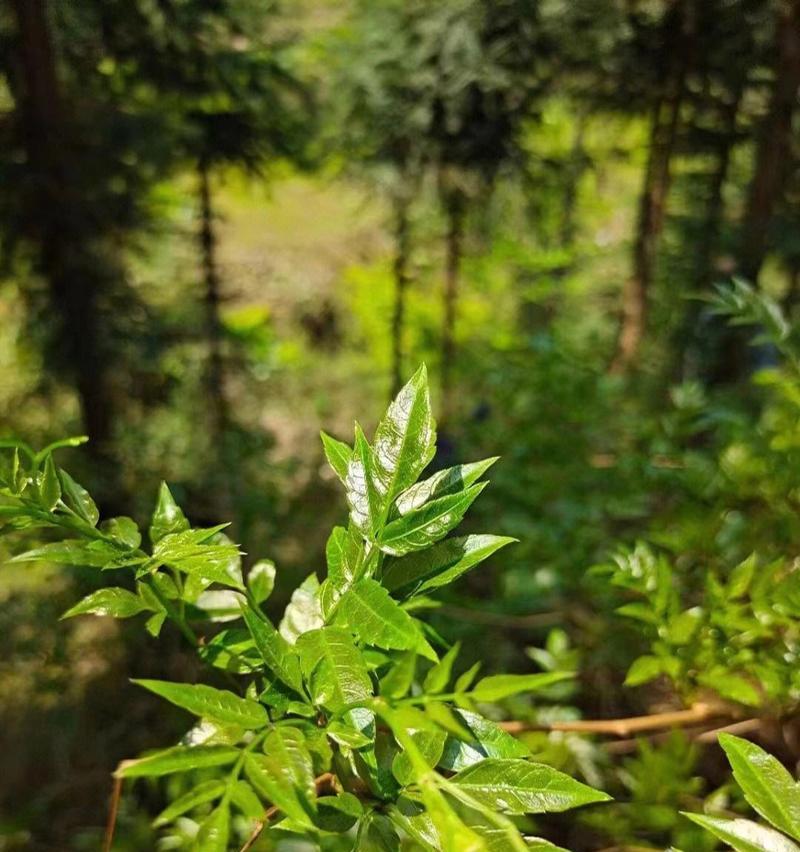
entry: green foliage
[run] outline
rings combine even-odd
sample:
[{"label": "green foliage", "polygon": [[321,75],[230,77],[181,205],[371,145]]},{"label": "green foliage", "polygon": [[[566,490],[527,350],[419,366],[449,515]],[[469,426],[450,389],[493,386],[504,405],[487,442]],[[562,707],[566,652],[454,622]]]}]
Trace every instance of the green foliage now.
[{"label": "green foliage", "polygon": [[[603,801],[609,797],[530,757],[528,749],[479,712],[480,708],[514,695],[538,692],[571,676],[563,671],[489,675],[474,683],[475,669],[453,678],[458,645],[439,655],[441,640],[414,616],[413,604],[420,594],[450,583],[512,540],[488,535],[447,538],[485,484],[477,481],[494,460],[449,469],[417,482],[433,455],[436,433],[423,366],[396,396],[369,443],[358,424],[353,448],[325,436],[323,440],[331,465],[345,487],[350,514],[348,527],[335,527],[327,546],[328,574],[321,584],[313,573],[295,591],[277,630],[260,606],[271,593],[276,571],[271,562],[257,562],[244,578],[239,549],[221,532],[225,525],[194,529],[163,483],[149,528],[150,548],[144,546],[134,521],[121,517],[99,524],[99,512],[86,490],[56,466],[49,451],[43,458],[13,449],[2,474],[6,531],[36,526],[72,536],[17,555],[16,561],[49,560],[126,573],[135,591],[118,585],[96,591],[65,613],[70,617],[89,613],[125,618],[148,612],[147,629],[157,636],[165,621],[173,622],[212,667],[227,672],[231,688],[143,679],[133,681],[197,718],[181,744],[119,765],[119,778],[153,778],[183,773],[205,772],[155,819],[176,849],[190,820],[197,850],[225,850],[238,843],[235,813],[251,822],[271,808],[265,831],[300,835],[318,843],[333,835],[356,835],[356,849],[400,849],[401,839],[431,850],[556,848],[543,841],[524,837],[528,827],[509,818],[558,811]],[[208,634],[216,620],[243,624]]]},{"label": "green foliage", "polygon": [[729,759],[735,779],[741,788],[748,804],[774,828],[745,819],[686,813],[686,816],[738,852],[794,852],[800,848],[794,841],[800,841],[800,786],[780,763],[757,745],[729,734],[721,734],[719,740]]}]

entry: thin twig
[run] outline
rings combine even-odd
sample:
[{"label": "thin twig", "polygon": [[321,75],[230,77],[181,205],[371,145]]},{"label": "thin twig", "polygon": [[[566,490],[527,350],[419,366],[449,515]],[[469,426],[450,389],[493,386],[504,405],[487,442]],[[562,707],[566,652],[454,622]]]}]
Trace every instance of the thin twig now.
[{"label": "thin twig", "polygon": [[[256,824],[249,838],[241,848],[239,852],[248,852],[256,842],[263,831],[274,817],[280,812],[280,808],[273,805],[267,810],[262,818]],[[326,787],[333,784],[334,776],[332,773],[324,773],[315,780],[315,785],[317,796]]]},{"label": "thin twig", "polygon": [[542,612],[519,616],[478,610],[470,608],[451,605],[446,605],[441,607],[439,611],[446,615],[475,623],[503,627],[509,629],[528,629],[555,625],[563,622],[565,617],[563,612],[556,611],[552,612]]},{"label": "thin twig", "polygon": [[108,817],[103,847],[103,852],[111,852],[114,836],[118,813],[119,804],[122,788],[123,778],[115,775],[113,781],[113,786],[110,801]]},{"label": "thin twig", "polygon": [[698,703],[687,709],[627,718],[603,720],[580,720],[564,722],[540,723],[536,722],[514,721],[501,722],[500,726],[506,731],[513,734],[529,731],[553,731],[583,733],[592,733],[611,736],[628,737],[637,733],[658,730],[671,727],[681,727],[725,716],[720,708],[704,703]]}]

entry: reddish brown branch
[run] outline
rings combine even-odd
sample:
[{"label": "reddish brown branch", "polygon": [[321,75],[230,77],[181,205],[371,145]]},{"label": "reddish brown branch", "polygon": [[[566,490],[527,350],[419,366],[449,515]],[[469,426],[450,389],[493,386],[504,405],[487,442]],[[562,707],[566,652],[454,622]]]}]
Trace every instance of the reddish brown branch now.
[{"label": "reddish brown branch", "polygon": [[113,786],[110,801],[108,817],[103,847],[103,852],[111,852],[114,836],[122,787],[123,778],[115,775],[113,781]]},{"label": "reddish brown branch", "polygon": [[688,709],[627,718],[603,720],[581,720],[543,724],[534,722],[516,721],[501,722],[500,726],[508,732],[514,734],[530,731],[554,731],[584,733],[591,733],[624,738],[639,733],[659,730],[672,727],[681,727],[697,724],[711,719],[724,717],[724,712],[718,707],[699,702]]}]

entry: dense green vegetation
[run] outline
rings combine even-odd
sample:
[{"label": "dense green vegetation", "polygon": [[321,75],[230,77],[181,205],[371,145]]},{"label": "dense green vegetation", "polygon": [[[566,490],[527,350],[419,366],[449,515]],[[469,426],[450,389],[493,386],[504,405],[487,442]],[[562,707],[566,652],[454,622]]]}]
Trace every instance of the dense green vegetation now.
[{"label": "dense green vegetation", "polygon": [[[0,534],[0,632],[0,850],[101,849],[112,784],[164,759],[188,770],[119,783],[114,850],[241,848],[268,814],[252,849],[515,849],[533,835],[570,850],[794,850],[800,839],[797,795],[800,506],[800,149],[800,4],[795,0],[310,0],[286,5],[247,0],[0,0]],[[460,786],[463,772],[516,778],[515,803]],[[322,643],[332,634],[358,695],[342,704]],[[564,790],[559,806],[588,805],[563,816],[535,797],[549,779]],[[435,504],[448,518],[434,529],[406,525]],[[178,752],[120,764],[179,741]],[[186,737],[187,709],[201,720]]]}]

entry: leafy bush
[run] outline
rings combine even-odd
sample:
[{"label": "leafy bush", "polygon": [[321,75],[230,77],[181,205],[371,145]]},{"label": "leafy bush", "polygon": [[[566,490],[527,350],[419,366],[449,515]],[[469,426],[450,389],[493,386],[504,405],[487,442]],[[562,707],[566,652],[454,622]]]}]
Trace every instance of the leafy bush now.
[{"label": "leafy bush", "polygon": [[[118,779],[153,778],[187,772],[192,780],[156,819],[157,826],[171,826],[168,847],[216,852],[262,832],[299,835],[331,848],[390,850],[401,847],[453,851],[555,849],[549,842],[524,836],[531,826],[515,818],[603,801],[609,797],[546,765],[533,762],[528,748],[480,713],[480,707],[522,692],[536,692],[564,679],[564,671],[478,677],[478,666],[452,678],[459,646],[442,651],[444,642],[414,615],[431,604],[425,596],[450,583],[513,540],[493,535],[448,536],[486,485],[479,480],[495,460],[458,465],[418,480],[434,454],[436,435],[424,366],[404,386],[380,422],[371,445],[356,423],[354,447],[323,434],[324,452],[346,491],[350,523],[332,531],[327,546],[327,576],[321,584],[313,573],[296,589],[277,629],[261,608],[273,590],[275,564],[260,560],[243,575],[240,550],[219,527],[193,528],[163,483],[149,529],[149,548],[133,519],[118,516],[101,522],[93,497],[53,460],[54,444],[37,453],[20,443],[3,459],[1,514],[7,530],[50,529],[69,536],[15,556],[16,561],[43,560],[124,572],[131,582],[97,590],[71,608],[64,617],[94,614],[126,618],[145,613],[147,630],[156,637],[167,620],[175,624],[209,668],[228,680],[230,688],[144,679],[135,682],[198,718],[179,744],[119,765]],[[339,836],[345,846],[329,845]]]}]

